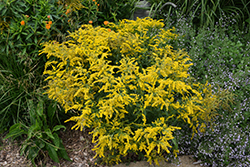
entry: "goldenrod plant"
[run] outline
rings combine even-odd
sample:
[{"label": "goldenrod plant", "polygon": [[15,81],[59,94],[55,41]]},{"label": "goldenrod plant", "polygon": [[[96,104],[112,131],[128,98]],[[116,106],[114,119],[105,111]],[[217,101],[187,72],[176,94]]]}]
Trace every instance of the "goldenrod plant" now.
[{"label": "goldenrod plant", "polygon": [[149,162],[155,161],[157,165],[158,160],[165,159],[164,154],[171,153],[177,156],[178,151],[178,147],[172,144],[174,139],[173,132],[182,128],[171,124],[177,122],[188,124],[193,131],[193,136],[198,130],[205,131],[206,126],[204,122],[210,122],[216,114],[216,106],[218,106],[216,96],[212,94],[211,87],[207,84],[201,84],[193,81],[188,72],[189,68],[192,64],[187,52],[180,50],[169,45],[170,41],[176,39],[178,35],[174,33],[175,29],[164,29],[164,25],[161,20],[157,21],[150,18],[138,19],[136,21],[130,20],[121,20],[118,24],[110,23],[104,27],[94,27],[90,24],[84,25],[77,31],[70,33],[67,41],[60,43],[53,41],[44,43],[44,47],[40,54],[46,54],[48,59],[44,71],[44,75],[49,84],[45,88],[49,98],[54,99],[62,105],[66,112],[71,111],[77,111],[78,115],[72,117],[66,121],[75,121],[76,123],[72,128],[83,130],[86,127],[91,128],[93,137],[92,142],[96,144],[93,150],[97,153],[95,157],[101,158],[104,163],[109,164],[117,163],[121,162],[121,157],[127,156],[128,152],[143,153]]}]

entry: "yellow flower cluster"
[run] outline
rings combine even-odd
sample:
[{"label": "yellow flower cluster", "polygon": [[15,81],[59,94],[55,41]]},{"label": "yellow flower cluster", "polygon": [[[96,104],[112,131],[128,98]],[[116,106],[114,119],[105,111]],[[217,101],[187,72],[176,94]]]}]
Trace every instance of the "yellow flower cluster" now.
[{"label": "yellow flower cluster", "polygon": [[89,24],[83,26],[77,31],[69,34],[69,40],[60,44],[52,41],[44,44],[44,49],[40,52],[47,54],[48,61],[45,66],[44,74],[48,83],[46,92],[50,98],[58,101],[64,108],[66,112],[70,110],[75,110],[79,111],[79,115],[72,117],[66,121],[75,121],[76,123],[72,128],[83,130],[84,125],[93,129],[93,143],[97,143],[94,149],[96,152],[96,156],[103,158],[103,161],[109,164],[120,161],[121,156],[126,156],[129,151],[137,152],[139,151],[144,152],[149,161],[162,159],[164,152],[177,154],[178,150],[172,148],[169,141],[174,139],[172,132],[181,128],[171,126],[171,119],[177,119],[188,123],[195,133],[198,126],[206,120],[209,120],[213,110],[211,107],[216,97],[211,94],[211,90],[205,85],[197,83],[191,82],[189,78],[188,69],[192,64],[190,59],[186,52],[182,50],[174,50],[169,44],[169,40],[174,40],[178,35],[173,33],[174,29],[165,30],[163,22],[148,18],[134,20],[121,20],[118,25],[111,23],[107,26],[112,29],[111,33],[107,28],[97,27],[93,27]]}]

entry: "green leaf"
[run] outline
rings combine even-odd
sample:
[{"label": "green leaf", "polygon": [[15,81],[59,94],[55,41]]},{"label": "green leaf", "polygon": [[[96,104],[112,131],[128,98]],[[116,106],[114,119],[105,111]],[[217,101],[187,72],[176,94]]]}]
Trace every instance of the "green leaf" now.
[{"label": "green leaf", "polygon": [[22,32],[21,34],[27,36],[25,35],[29,35],[25,32]]},{"label": "green leaf", "polygon": [[56,147],[55,150],[56,148],[56,152],[60,146],[60,139],[56,133],[53,133],[54,139],[52,139],[53,142]]},{"label": "green leaf", "polygon": [[25,154],[26,154],[27,150],[27,147],[30,146],[26,143],[28,142],[24,142],[22,145],[21,149],[20,150],[20,154],[21,156]]},{"label": "green leaf", "polygon": [[245,19],[246,22],[250,24],[250,19],[249,17],[246,21]]},{"label": "green leaf", "polygon": [[34,33],[30,33],[26,38],[27,41],[33,34]]},{"label": "green leaf", "polygon": [[5,14],[8,8],[6,8],[2,11],[1,15],[4,16],[5,16]]},{"label": "green leaf", "polygon": [[23,55],[25,55],[27,48],[24,48],[22,54]]},{"label": "green leaf", "polygon": [[33,124],[33,126],[36,122],[36,114],[35,107],[33,101],[34,100],[28,100],[28,109],[29,111],[31,124]]},{"label": "green leaf", "polygon": [[45,147],[45,142],[42,140],[37,139],[36,141],[35,139],[35,143],[37,146],[38,147],[41,149]]},{"label": "green leaf", "polygon": [[[31,126],[28,130],[28,138],[26,139],[30,139],[32,137],[33,133],[37,132],[36,131],[41,129],[41,127],[39,127],[39,124],[37,120],[36,123]],[[37,135],[38,135],[38,134],[37,133]]]},{"label": "green leaf", "polygon": [[48,118],[50,119],[50,123],[53,123],[53,118],[56,111],[56,104],[54,101],[53,103],[49,103],[51,104],[49,105],[47,110]]},{"label": "green leaf", "polygon": [[54,132],[60,130],[62,128],[64,128],[64,132],[66,129],[67,128],[63,125],[57,125],[53,128],[52,132]]},{"label": "green leaf", "polygon": [[52,139],[54,139],[54,136],[53,136],[51,131],[48,127],[45,131],[45,132],[47,135],[48,136]]},{"label": "green leaf", "polygon": [[28,153],[28,159],[32,160],[30,161],[35,161],[33,160],[37,157],[40,150],[40,148],[35,145],[31,147],[29,147],[29,152],[28,150],[29,155]]},{"label": "green leaf", "polygon": [[54,147],[49,144],[46,144],[46,148],[48,151],[50,158],[54,161],[58,163],[59,163],[59,159],[56,151]]},{"label": "green leaf", "polygon": [[39,99],[39,100],[36,111],[39,116],[42,117],[43,113],[43,104],[44,104],[43,100]]},{"label": "green leaf", "polygon": [[24,134],[27,134],[27,131],[26,131],[22,129],[21,130],[22,124],[21,123],[17,123],[13,125],[12,125],[9,130],[9,133],[5,136],[4,140],[8,138],[13,137],[14,140],[15,138],[20,136]]},{"label": "green leaf", "polygon": [[72,161],[69,157],[67,152],[66,152],[65,148],[62,143],[62,141],[60,138],[60,149],[58,151],[58,155],[66,160],[71,161]]}]

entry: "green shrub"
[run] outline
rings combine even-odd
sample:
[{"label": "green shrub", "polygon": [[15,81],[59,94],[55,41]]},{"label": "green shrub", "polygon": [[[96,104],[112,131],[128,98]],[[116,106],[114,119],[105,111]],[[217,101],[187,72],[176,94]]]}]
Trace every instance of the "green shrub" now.
[{"label": "green shrub", "polygon": [[[28,110],[29,117],[15,124],[10,127],[9,132],[4,139],[10,138],[15,139],[19,137],[25,136],[26,137],[22,144],[21,150],[20,151],[20,155],[27,155],[27,158],[31,160],[32,164],[35,166],[36,162],[40,159],[41,160],[46,157],[46,150],[51,159],[58,163],[59,163],[59,156],[67,160],[71,161],[67,154],[67,153],[63,145],[62,140],[58,136],[58,131],[62,128],[66,129],[66,127],[62,125],[55,125],[55,118],[57,115],[56,110],[57,112],[57,103],[52,103],[45,107],[45,104],[49,104],[47,100],[40,98],[37,99],[31,99],[27,100],[28,106],[27,110]],[[38,103],[34,105],[34,101],[38,101]]]},{"label": "green shrub", "polygon": [[110,23],[108,28],[104,28],[98,27],[94,28],[90,25],[84,25],[77,31],[70,33],[67,41],[60,44],[52,41],[44,44],[45,47],[41,53],[46,53],[49,60],[45,66],[44,74],[48,83],[46,91],[50,98],[59,102],[64,108],[66,112],[72,110],[78,111],[79,115],[72,117],[66,121],[76,121],[76,125],[71,128],[83,130],[84,125],[92,129],[93,142],[97,143],[94,149],[103,162],[110,164],[114,162],[118,163],[122,157],[126,156],[129,152],[136,153],[142,152],[148,159],[148,161],[164,159],[164,153],[172,153],[177,155],[178,149],[177,143],[173,149],[170,143],[174,141],[173,131],[182,128],[179,126],[172,126],[172,124],[188,124],[193,131],[193,136],[199,125],[201,131],[205,131],[205,126],[204,122],[210,122],[216,115],[216,109],[218,102],[215,95],[212,95],[210,86],[193,82],[188,73],[188,69],[192,64],[188,54],[182,50],[175,50],[167,43],[171,40],[175,40],[178,35],[173,33],[174,29],[164,30],[162,22],[153,20],[149,18],[135,20],[121,20],[118,25]]}]

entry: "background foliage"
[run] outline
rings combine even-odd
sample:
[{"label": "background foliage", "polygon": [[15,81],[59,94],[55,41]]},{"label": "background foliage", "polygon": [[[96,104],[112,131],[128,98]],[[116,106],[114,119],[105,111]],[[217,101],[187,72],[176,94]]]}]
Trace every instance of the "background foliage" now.
[{"label": "background foliage", "polygon": [[[156,18],[158,19],[161,18],[165,19],[176,15],[175,14],[177,9],[180,14],[186,18],[191,18],[190,20],[193,24],[193,26],[198,27],[202,27],[213,26],[219,24],[223,28],[223,19],[220,19],[225,16],[237,21],[238,27],[242,29],[249,28],[250,20],[250,2],[246,0],[196,0],[192,1],[186,0],[149,0],[151,5],[155,4],[160,4],[160,7],[158,8],[163,10],[158,10]],[[177,5],[177,8],[173,8],[171,5],[167,5],[162,8],[163,5],[168,2],[171,2]]]}]

